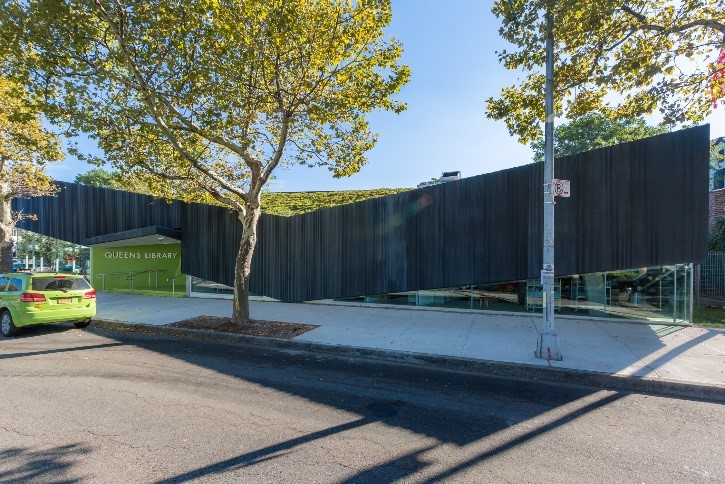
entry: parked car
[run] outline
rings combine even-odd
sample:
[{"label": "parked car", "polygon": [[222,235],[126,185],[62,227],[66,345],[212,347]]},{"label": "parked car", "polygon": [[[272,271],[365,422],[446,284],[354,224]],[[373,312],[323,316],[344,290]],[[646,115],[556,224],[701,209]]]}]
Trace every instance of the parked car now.
[{"label": "parked car", "polygon": [[6,337],[13,336],[21,327],[69,322],[73,322],[76,327],[81,328],[87,327],[96,313],[96,292],[84,277],[78,275],[64,274],[32,273],[8,273],[0,274],[0,334]]}]

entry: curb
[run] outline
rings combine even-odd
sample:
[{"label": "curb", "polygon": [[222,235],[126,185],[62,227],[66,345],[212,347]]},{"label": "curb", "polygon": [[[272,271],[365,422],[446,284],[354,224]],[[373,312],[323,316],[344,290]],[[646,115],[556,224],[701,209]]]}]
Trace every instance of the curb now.
[{"label": "curb", "polygon": [[489,376],[572,384],[614,390],[725,403],[725,385],[694,383],[674,380],[606,374],[592,371],[531,365],[527,364],[474,359],[441,355],[317,343],[183,328],[174,328],[145,324],[95,320],[89,329],[95,328],[121,332],[137,332],[170,336],[179,336],[212,341],[238,343],[346,357],[364,358],[450,370],[474,372]]}]

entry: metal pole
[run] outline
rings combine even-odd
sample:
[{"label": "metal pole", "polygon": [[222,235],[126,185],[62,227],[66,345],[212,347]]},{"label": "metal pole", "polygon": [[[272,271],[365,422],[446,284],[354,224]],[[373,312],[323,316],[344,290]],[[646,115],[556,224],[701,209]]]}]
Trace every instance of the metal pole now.
[{"label": "metal pole", "polygon": [[[700,304],[701,278],[701,265],[699,264],[695,265],[691,264],[691,276],[692,280],[697,282],[693,284],[692,301],[691,306]],[[692,310],[690,310],[690,315],[692,315]]]},{"label": "metal pole", "polygon": [[677,299],[678,299],[677,294],[677,267],[675,264],[673,272],[673,293],[672,297],[673,301],[673,323],[677,323],[677,306],[678,308]]},{"label": "metal pole", "polygon": [[[689,298],[688,311],[688,323],[691,324],[693,323],[693,306],[695,298],[694,293],[694,279],[695,271],[699,274],[699,266],[698,264],[696,271],[693,262],[689,264],[690,272]],[[697,298],[699,299],[699,287],[698,292]]]},{"label": "metal pole", "polygon": [[554,175],[554,95],[553,91],[554,73],[553,17],[548,10],[545,17],[547,26],[546,52],[545,137],[544,184],[543,195],[544,217],[543,252],[543,264],[545,269],[542,273],[543,297],[543,321],[542,330],[539,335],[535,357],[550,360],[562,360],[558,345],[558,338],[554,325],[554,222],[554,195],[552,187]]}]

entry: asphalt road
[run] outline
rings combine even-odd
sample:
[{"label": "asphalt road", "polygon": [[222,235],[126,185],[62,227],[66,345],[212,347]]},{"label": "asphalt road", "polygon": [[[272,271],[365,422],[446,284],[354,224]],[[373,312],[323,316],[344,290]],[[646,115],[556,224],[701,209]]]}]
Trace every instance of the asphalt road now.
[{"label": "asphalt road", "polygon": [[8,482],[434,482],[725,482],[725,405],[550,384],[481,377],[476,375],[196,340],[54,327],[27,331],[17,338],[0,340],[0,482]]}]

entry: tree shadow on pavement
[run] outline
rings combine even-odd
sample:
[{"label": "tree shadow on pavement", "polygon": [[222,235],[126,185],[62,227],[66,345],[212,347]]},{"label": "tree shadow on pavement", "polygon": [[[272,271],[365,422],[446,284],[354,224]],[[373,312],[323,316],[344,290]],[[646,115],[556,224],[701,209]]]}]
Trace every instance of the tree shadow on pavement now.
[{"label": "tree shadow on pavement", "polygon": [[673,348],[653,361],[649,362],[647,366],[657,371],[656,370],[677,357],[693,348],[714,338],[722,333],[721,331],[713,330],[706,330],[704,333],[682,344]]},{"label": "tree shadow on pavement", "polygon": [[[125,344],[133,345],[213,371],[359,416],[356,420],[313,432],[165,479],[162,483],[178,483],[249,466],[281,456],[311,442],[374,423],[380,423],[436,439],[437,445],[452,444],[461,447],[480,441],[518,424],[593,395],[599,389],[575,386],[555,385],[532,381],[505,379],[463,372],[453,372],[424,367],[326,356],[242,345],[173,338],[114,333],[108,335]],[[496,454],[510,449],[622,397],[624,393],[616,393],[606,397],[597,396],[587,405],[579,403],[558,417],[505,444],[441,473],[440,479],[448,478]],[[419,450],[365,469],[347,482],[365,482],[370,480],[403,479],[428,465],[420,457],[425,450]]]},{"label": "tree shadow on pavement", "polygon": [[429,466],[430,462],[427,461],[421,456],[436,447],[430,446],[392,459],[385,462],[366,469],[342,481],[343,484],[355,484],[389,482],[397,482]]},{"label": "tree shadow on pavement", "polygon": [[79,444],[71,444],[47,449],[35,449],[18,447],[0,450],[0,482],[9,483],[34,482],[51,482],[58,484],[81,482],[82,478],[76,477],[66,477],[77,460],[91,451],[89,447]]},{"label": "tree shadow on pavement", "polygon": [[312,433],[270,446],[201,468],[173,477],[158,481],[157,484],[172,484],[184,482],[194,479],[231,470],[249,466],[284,455],[283,452],[300,445],[338,433],[364,426],[374,421],[374,419],[366,418],[357,420]]},{"label": "tree shadow on pavement", "polygon": [[14,353],[10,353],[0,354],[0,360],[5,359],[17,358],[31,356],[44,355],[58,353],[62,353],[88,350],[112,347],[121,346],[125,344],[118,342],[114,343],[110,343],[94,345],[80,346],[54,349]]},{"label": "tree shadow on pavement", "polygon": [[525,443],[595,410],[606,406],[622,398],[623,394],[612,394],[567,414],[557,419],[552,421],[498,446],[482,454],[478,455],[423,481],[429,483],[441,482],[452,477],[470,467],[514,448]]}]

